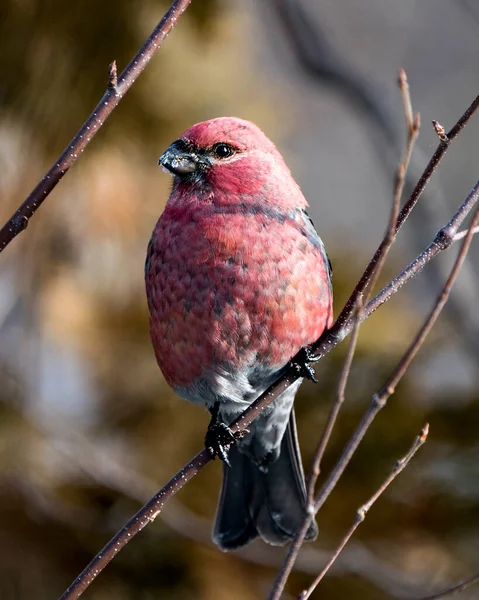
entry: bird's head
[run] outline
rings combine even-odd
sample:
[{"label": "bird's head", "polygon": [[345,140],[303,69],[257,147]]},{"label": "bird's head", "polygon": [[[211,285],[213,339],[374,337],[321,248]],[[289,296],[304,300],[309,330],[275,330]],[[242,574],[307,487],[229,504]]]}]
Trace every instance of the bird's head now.
[{"label": "bird's head", "polygon": [[264,188],[273,189],[281,180],[284,192],[296,184],[276,147],[257,126],[248,121],[232,117],[221,117],[196,124],[182,134],[160,157],[159,164],[174,176],[175,184],[200,191],[213,189],[218,199],[222,194],[239,194],[243,196],[258,193]]}]

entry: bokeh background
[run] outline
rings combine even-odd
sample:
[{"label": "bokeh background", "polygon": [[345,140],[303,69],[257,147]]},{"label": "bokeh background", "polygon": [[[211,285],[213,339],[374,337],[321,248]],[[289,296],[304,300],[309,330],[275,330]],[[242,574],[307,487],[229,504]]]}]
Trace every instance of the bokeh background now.
[{"label": "bokeh background", "polygon": [[[310,202],[311,212],[334,265],[335,305],[337,313],[386,228],[395,170],[405,139],[401,100],[395,82],[399,66],[408,71],[414,107],[424,124],[414,156],[409,181],[418,175],[438,142],[429,124],[434,117],[449,129],[479,91],[479,9],[474,0],[362,0],[229,0],[194,0],[174,32],[88,148],[21,235],[0,256],[0,599],[55,599],[126,520],[201,447],[209,415],[175,397],[163,381],[150,345],[143,280],[144,255],[150,233],[167,197],[170,180],[155,164],[163,149],[192,123],[221,115],[236,115],[256,121],[278,145]],[[479,569],[479,343],[478,284],[473,251],[448,309],[387,408],[380,414],[333,495],[319,514],[319,540],[304,547],[285,597],[292,598],[315,576],[353,519],[357,508],[372,494],[427,420],[431,426],[430,440],[376,505],[314,597],[332,600],[413,597],[438,589]],[[102,96],[112,58],[123,68],[162,16],[166,1],[64,2],[58,0],[3,0],[0,4],[0,216],[3,223],[43,175]],[[222,554],[209,540],[220,480],[218,460],[202,471],[169,505],[161,517],[133,540],[96,580],[84,598],[250,600],[265,597],[284,552],[257,542],[237,554]],[[375,391],[393,367],[433,301],[452,256],[443,256],[364,325],[344,408],[325,460],[323,478],[329,471]],[[394,249],[382,280],[393,275],[430,241],[478,178],[476,118],[454,144]],[[344,344],[318,365],[319,385],[304,385],[296,403],[304,462],[307,467],[332,402],[345,349]],[[463,599],[479,597],[478,588],[462,593]]]}]

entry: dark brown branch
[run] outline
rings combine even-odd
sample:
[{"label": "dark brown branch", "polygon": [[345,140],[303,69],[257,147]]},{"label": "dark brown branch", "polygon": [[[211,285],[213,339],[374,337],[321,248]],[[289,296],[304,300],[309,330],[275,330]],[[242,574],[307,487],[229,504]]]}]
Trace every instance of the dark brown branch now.
[{"label": "dark brown branch", "polygon": [[[86,475],[95,482],[107,487],[115,492],[142,504],[148,500],[157,489],[157,485],[134,467],[126,465],[122,455],[110,454],[82,433],[69,427],[62,418],[48,410],[45,414],[34,413],[23,406],[20,415],[37,431],[58,441],[55,447],[68,465],[74,464]],[[418,595],[424,587],[407,581],[405,575],[373,554],[362,544],[356,543],[343,550],[341,563],[334,564],[335,574],[344,573],[359,575],[386,593],[398,596],[398,589],[411,598]],[[213,547],[211,536],[209,519],[196,515],[183,505],[171,498],[160,515],[164,523],[174,532],[186,538],[204,545]],[[237,551],[236,556],[253,564],[277,569],[280,565],[278,554],[273,547],[251,544]],[[295,565],[295,569],[313,577],[317,572],[317,565],[328,561],[329,553],[309,545],[302,550]],[[37,509],[44,514],[54,516],[60,503],[62,512],[70,510],[57,496],[53,503],[39,486],[33,484],[36,498],[41,499]]]},{"label": "dark brown branch", "polygon": [[298,600],[305,600],[310,597],[313,592],[337,559],[356,530],[365,519],[367,514],[372,506],[399,474],[403,471],[426,440],[429,432],[429,426],[427,423],[423,428],[421,434],[417,436],[412,446],[404,457],[398,460],[395,465],[390,474],[379,488],[367,502],[357,510],[356,518],[351,526],[330,558],[309,588],[301,593]]},{"label": "dark brown branch", "polygon": [[[479,223],[479,206],[475,212],[474,216],[454,265],[446,283],[432,310],[421,329],[386,382],[372,398],[370,405],[352,436],[333,470],[316,497],[314,507],[310,512],[288,550],[282,567],[272,589],[268,600],[279,600],[296,558],[310,523],[314,516],[320,509],[335,487],[372,423],[379,412],[385,405],[427,337],[448,299],[450,292],[464,261],[474,234],[474,229]],[[476,185],[475,202],[478,198],[479,181]],[[462,213],[462,208],[467,201],[457,211]],[[457,212],[451,221],[456,219]],[[454,234],[449,239],[453,240]]]},{"label": "dark brown branch", "polygon": [[165,504],[179,489],[211,460],[207,451],[204,450],[198,454],[147,502],[108,543],[95,557],[62,595],[59,600],[73,600],[79,598],[104,568],[125,545],[150,522],[154,520]]},{"label": "dark brown branch", "polygon": [[454,585],[432,595],[424,596],[417,600],[436,600],[450,596],[455,595],[463,591],[471,585],[479,582],[479,573],[477,573],[472,576]]},{"label": "dark brown branch", "polygon": [[0,231],[0,252],[20,233],[26,228],[30,219],[94,137],[100,128],[160,47],[192,0],[174,0],[170,7],[145,43],[118,78],[116,74],[116,61],[109,66],[109,81],[107,90],[90,116],[51,168]]}]

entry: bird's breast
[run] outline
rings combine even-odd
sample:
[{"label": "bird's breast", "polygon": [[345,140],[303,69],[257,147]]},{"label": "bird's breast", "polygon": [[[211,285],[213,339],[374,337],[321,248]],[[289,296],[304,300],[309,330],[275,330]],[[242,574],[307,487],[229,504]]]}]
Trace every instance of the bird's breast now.
[{"label": "bird's breast", "polygon": [[266,214],[228,211],[210,212],[206,215],[190,214],[170,214],[166,211],[157,224],[149,248],[146,269],[146,280],[152,338],[158,362],[168,382],[174,387],[187,387],[199,378],[213,378],[219,373],[241,373],[257,365],[281,367],[303,346],[317,339],[325,328],[331,312],[331,301],[327,269],[322,254],[297,227],[287,223],[285,219]]}]

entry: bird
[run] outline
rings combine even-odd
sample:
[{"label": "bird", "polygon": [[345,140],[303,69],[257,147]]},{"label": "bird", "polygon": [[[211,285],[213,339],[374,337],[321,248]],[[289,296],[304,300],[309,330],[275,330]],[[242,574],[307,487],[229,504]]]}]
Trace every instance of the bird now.
[{"label": "bird", "polygon": [[[331,266],[323,244],[306,210],[309,205],[276,146],[254,123],[235,117],[219,117],[193,125],[165,150],[158,162],[173,178],[171,192],[152,234],[147,250],[145,277],[151,337],[156,359],[166,381],[180,397],[208,409],[212,418],[204,440],[210,454],[223,459],[223,479],[213,531],[213,541],[224,551],[240,548],[258,536],[270,545],[283,545],[294,538],[307,514],[306,486],[297,436],[293,404],[302,376],[287,389],[249,425],[242,439],[228,439],[229,425],[239,415],[291,366],[291,360],[301,349],[313,343],[333,323]],[[313,518],[305,538],[312,541],[317,535],[317,524]]]}]

